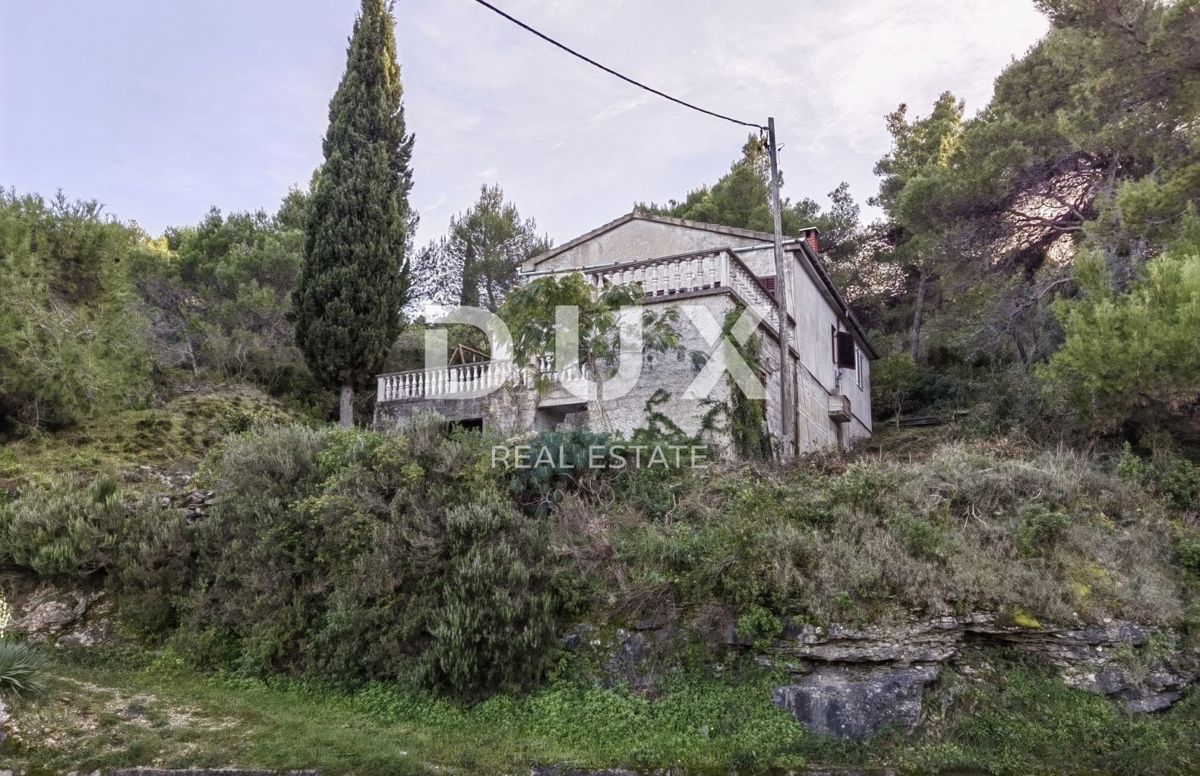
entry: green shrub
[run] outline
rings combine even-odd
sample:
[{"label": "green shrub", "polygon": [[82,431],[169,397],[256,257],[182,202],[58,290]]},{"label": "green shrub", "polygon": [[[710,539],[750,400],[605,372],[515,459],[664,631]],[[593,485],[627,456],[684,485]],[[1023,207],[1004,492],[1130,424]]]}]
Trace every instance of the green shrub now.
[{"label": "green shrub", "polygon": [[764,607],[754,606],[739,618],[737,624],[737,633],[741,638],[748,639],[753,643],[756,649],[765,649],[782,634],[784,627],[783,621],[777,617]]},{"label": "green shrub", "polygon": [[7,691],[19,694],[29,694],[42,692],[45,688],[44,676],[45,656],[35,647],[27,643],[8,639],[0,639],[0,691]]},{"label": "green shrub", "polygon": [[931,561],[942,561],[947,559],[951,551],[951,542],[945,531],[933,522],[921,517],[906,516],[895,521],[903,537],[906,549],[914,557]]},{"label": "green shrub", "polygon": [[1153,467],[1134,452],[1129,442],[1125,442],[1122,451],[1116,470],[1119,478],[1126,482],[1137,485],[1143,484],[1153,475]]},{"label": "green shrub", "polygon": [[269,428],[231,438],[205,463],[205,476],[218,495],[209,516],[196,527],[197,583],[183,602],[183,618],[175,642],[180,651],[200,663],[251,675],[286,674],[319,676],[340,681],[395,680],[419,665],[430,684],[465,697],[527,686],[543,674],[554,639],[560,600],[545,524],[516,510],[501,492],[503,472],[489,468],[488,440],[475,433],[446,430],[444,424],[420,421],[406,434],[383,435],[357,430],[313,430],[298,426]]},{"label": "green shrub", "polygon": [[1035,503],[1021,509],[1021,518],[1017,532],[1017,545],[1020,553],[1024,558],[1045,554],[1048,546],[1058,539],[1069,525],[1069,518],[1061,512],[1052,510],[1040,503]]},{"label": "green shrub", "polygon": [[537,465],[513,469],[510,474],[510,489],[516,500],[530,510],[544,514],[552,505],[558,503],[564,496],[588,488],[606,470],[591,468],[593,447],[606,448],[619,440],[610,435],[582,429],[542,431],[528,443],[530,460]]},{"label": "green shrub", "polygon": [[547,668],[555,639],[558,605],[549,564],[545,532],[539,524],[501,503],[479,503],[454,508],[446,513],[446,548],[450,559],[441,582],[442,594],[431,627],[432,642],[423,659],[429,683],[461,696],[473,696],[497,690],[518,690],[539,680]]},{"label": "green shrub", "polygon": [[10,190],[0,190],[0,437],[11,429],[58,429],[98,415],[142,402],[149,395],[149,360],[145,342],[148,326],[131,303],[130,257],[141,249],[142,231],[104,216],[97,202],[69,202],[61,194],[49,202],[36,195],[19,196]]},{"label": "green shrub", "polygon": [[115,480],[100,476],[87,486],[68,480],[47,488],[27,491],[16,501],[0,506],[0,560],[47,575],[86,576],[110,565],[127,518],[127,511]]},{"label": "green shrub", "polygon": [[1130,423],[1146,428],[1177,424],[1184,428],[1195,419],[1191,402],[1200,388],[1200,315],[1195,300],[1200,292],[1200,256],[1181,246],[1145,264],[1143,274],[1126,293],[1116,294],[1101,252],[1080,252],[1076,258],[1077,276],[1084,292],[1078,299],[1058,301],[1055,309],[1066,336],[1062,346],[1039,373],[1053,389],[1076,407],[1081,417],[1095,430],[1108,431]]},{"label": "green shrub", "polygon": [[1164,463],[1160,483],[1160,488],[1167,502],[1178,509],[1200,511],[1200,467],[1188,460],[1180,457],[1172,456]]},{"label": "green shrub", "polygon": [[1179,565],[1192,574],[1200,576],[1200,536],[1189,535],[1181,538],[1176,543],[1176,557]]}]

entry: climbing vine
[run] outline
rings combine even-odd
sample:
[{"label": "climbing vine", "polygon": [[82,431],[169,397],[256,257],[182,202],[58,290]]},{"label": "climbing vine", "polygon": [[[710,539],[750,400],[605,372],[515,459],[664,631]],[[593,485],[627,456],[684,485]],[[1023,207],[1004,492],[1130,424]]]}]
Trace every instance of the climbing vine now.
[{"label": "climbing vine", "polygon": [[[710,406],[701,419],[702,434],[725,430],[730,435],[734,449],[741,458],[749,460],[765,460],[771,458],[773,451],[772,441],[766,429],[765,400],[748,398],[730,374],[726,374],[726,379],[730,389],[730,397],[727,401],[705,400]],[[764,372],[761,361],[761,340],[753,335],[740,345],[731,335],[732,329],[744,310],[741,305],[737,305],[726,314],[723,322],[722,333],[756,376],[762,379]]]}]

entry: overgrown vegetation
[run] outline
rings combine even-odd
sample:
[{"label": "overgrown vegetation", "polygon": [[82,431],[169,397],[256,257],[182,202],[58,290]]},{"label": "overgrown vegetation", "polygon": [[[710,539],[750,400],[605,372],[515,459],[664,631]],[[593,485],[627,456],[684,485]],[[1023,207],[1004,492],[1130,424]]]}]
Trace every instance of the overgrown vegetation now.
[{"label": "overgrown vegetation", "polygon": [[149,394],[149,361],[144,326],[138,315],[127,270],[129,258],[142,239],[138,230],[103,217],[98,203],[69,203],[62,195],[48,202],[37,196],[20,196],[13,192],[0,189],[0,438],[25,429],[59,429],[99,414],[143,403]]},{"label": "overgrown vegetation", "polygon": [[[915,742],[886,734],[859,746],[816,738],[769,704],[774,676],[729,650],[729,634],[763,648],[789,623],[873,623],[984,610],[1019,628],[1128,619],[1200,639],[1200,229],[1195,90],[1198,2],[1040,2],[1054,24],[1047,38],[1000,74],[992,102],[974,117],[948,92],[921,118],[902,106],[887,118],[894,145],[877,166],[884,221],[864,227],[844,185],[825,213],[809,199],[785,204],[784,231],[820,226],[830,266],[887,356],[872,367],[876,416],[899,427],[850,458],[822,454],[787,467],[770,464],[763,405],[738,393],[711,407],[703,428],[728,430],[743,461],[702,471],[657,466],[582,468],[594,444],[690,442],[652,398],[635,439],[565,429],[522,440],[554,451],[556,462],[517,472],[491,466],[492,438],[423,421],[395,435],[311,426],[334,406],[300,355],[293,320],[324,383],[353,389],[393,347],[392,363],[417,367],[413,333],[393,338],[407,300],[408,153],[385,3],[373,0],[334,110],[328,149],[340,149],[346,127],[381,127],[379,154],[332,153],[312,192],[292,192],[276,214],[211,214],[158,240],[102,215],[99,205],[0,192],[0,564],[61,584],[103,585],[115,601],[123,636],[148,647],[53,666],[52,689],[74,703],[17,702],[47,744],[4,756],[33,768],[163,763],[325,768],[328,772],[420,772],[431,766],[500,773],[540,762],[708,769],[798,767],[810,762],[934,770],[1192,772],[1200,760],[1195,691],[1167,715],[1133,719],[1107,700],[1069,690],[1036,664],[989,652],[974,675],[948,669],[928,699],[925,724]],[[599,295],[578,276],[514,285],[513,267],[547,243],[494,188],[453,227],[452,242],[425,258],[461,270],[461,290],[442,275],[420,293],[501,308],[522,361],[544,353],[558,303],[581,308],[580,363],[596,377],[610,375],[622,350],[620,308],[642,300],[637,286],[609,286]],[[586,659],[565,649],[563,636],[580,621],[606,631],[643,622],[667,623],[682,636],[659,699],[595,685]],[[651,212],[769,230],[762,146],[753,138],[725,178]],[[45,653],[8,639],[0,642],[0,692],[37,690]],[[332,287],[384,292],[355,328],[331,300]],[[347,190],[370,195],[382,217],[361,230],[335,213]],[[214,490],[211,508],[190,516],[157,497],[184,489]],[[679,351],[670,317],[647,316],[645,350]],[[927,434],[899,426],[912,412],[962,420]],[[755,338],[740,354],[760,371]],[[383,62],[383,80],[358,77]]]},{"label": "overgrown vegetation", "polygon": [[1106,462],[1068,451],[1040,452],[1017,441],[944,444],[914,462],[867,457],[851,462],[823,459],[785,470],[722,466],[709,471],[655,467],[572,468],[570,452],[583,457],[598,438],[588,432],[546,434],[538,442],[555,447],[554,461],[527,471],[492,467],[490,438],[423,421],[403,435],[294,426],[263,427],[227,438],[201,466],[200,481],[218,493],[207,517],[188,524],[173,510],[123,494],[104,478],[86,487],[31,489],[0,507],[2,561],[50,576],[102,576],[119,598],[127,628],[155,641],[167,638],[194,665],[244,676],[290,675],[352,684],[412,676],[462,699],[535,688],[553,664],[563,630],[576,619],[618,624],[649,617],[673,619],[702,639],[735,622],[759,639],[783,616],[802,622],[879,622],[912,616],[987,611],[1044,622],[1085,623],[1108,617],[1193,628],[1197,534],[1178,520],[1190,518],[1146,476],[1129,483],[1130,458]]}]

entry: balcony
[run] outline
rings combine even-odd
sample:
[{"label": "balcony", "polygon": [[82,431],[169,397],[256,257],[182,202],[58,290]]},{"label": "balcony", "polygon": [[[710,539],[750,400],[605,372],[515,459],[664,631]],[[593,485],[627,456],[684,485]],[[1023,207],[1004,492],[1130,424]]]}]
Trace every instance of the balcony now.
[{"label": "balcony", "polygon": [[598,288],[613,285],[636,283],[641,285],[649,302],[672,296],[728,290],[744,304],[769,323],[774,321],[775,302],[772,292],[735,254],[726,250],[622,263],[608,266],[582,270],[589,282]]},{"label": "balcony", "polygon": [[[774,331],[775,300],[767,287],[732,251],[720,250],[566,271],[561,274],[581,271],[592,286],[599,288],[614,285],[636,283],[642,286],[648,302],[666,301],[673,298],[714,293],[730,293],[747,308],[751,309]],[[584,380],[583,369],[578,365],[555,371],[552,356],[538,357],[535,365],[527,370],[520,369],[510,360],[483,361],[431,370],[416,370],[380,375],[377,379],[377,402],[410,401],[448,397],[463,398],[484,395],[506,384],[519,384],[531,387],[540,380],[559,386]]]},{"label": "balcony", "polygon": [[845,423],[850,421],[852,417],[851,403],[849,397],[842,395],[829,395],[827,398],[827,409],[829,418],[836,423]]},{"label": "balcony", "polygon": [[513,361],[506,360],[486,361],[431,370],[412,370],[381,375],[377,379],[377,402],[407,401],[449,397],[461,398],[485,395],[508,383],[533,387],[539,377],[553,385],[560,385],[581,382],[585,379],[586,369],[577,364],[561,370],[554,370],[552,356],[539,356],[534,369],[519,370]]}]

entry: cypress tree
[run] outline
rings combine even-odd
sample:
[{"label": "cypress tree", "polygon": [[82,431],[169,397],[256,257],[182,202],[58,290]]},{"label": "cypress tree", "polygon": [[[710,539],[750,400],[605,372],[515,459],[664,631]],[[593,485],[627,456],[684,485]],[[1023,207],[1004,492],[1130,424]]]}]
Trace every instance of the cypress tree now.
[{"label": "cypress tree", "polygon": [[353,388],[371,376],[380,366],[399,330],[401,309],[407,300],[410,286],[406,254],[407,240],[416,220],[407,199],[412,183],[410,164],[414,137],[406,133],[390,1],[364,0],[349,42],[347,68],[329,106],[329,126],[323,142],[324,162],[317,179],[306,229],[305,264],[294,295],[296,340],[314,374],[324,383],[341,389],[340,422],[344,427],[353,424]]}]

